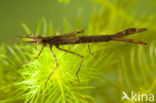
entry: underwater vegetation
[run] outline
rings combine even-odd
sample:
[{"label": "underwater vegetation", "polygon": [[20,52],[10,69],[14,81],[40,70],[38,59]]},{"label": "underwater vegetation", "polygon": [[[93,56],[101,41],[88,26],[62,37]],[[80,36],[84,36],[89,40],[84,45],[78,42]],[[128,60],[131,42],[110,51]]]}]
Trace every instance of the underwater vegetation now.
[{"label": "underwater vegetation", "polygon": [[[0,103],[122,103],[135,103],[137,101],[121,100],[124,91],[130,96],[132,91],[137,94],[152,94],[156,95],[156,28],[155,24],[156,20],[155,8],[156,4],[154,0],[141,2],[141,0],[91,0],[89,1],[96,5],[94,9],[87,26],[84,28],[81,18],[75,20],[77,24],[75,29],[69,21],[70,20],[66,20],[62,23],[63,27],[63,31],[59,32],[55,35],[71,32],[77,30],[85,29],[88,36],[92,35],[113,34],[121,31],[125,29],[134,27],[139,28],[143,27],[148,28],[148,31],[130,36],[131,38],[148,42],[147,46],[115,41],[110,42],[90,44],[90,47],[93,55],[89,54],[88,45],[84,44],[61,46],[63,48],[80,54],[84,56],[84,62],[79,73],[80,83],[77,79],[76,74],[81,58],[65,52],[60,51],[56,48],[53,48],[59,63],[59,66],[50,79],[46,88],[45,87],[46,80],[51,72],[55,67],[55,61],[49,49],[50,48],[45,48],[40,57],[36,60],[23,65],[17,70],[17,66],[25,61],[30,59],[36,56],[41,48],[41,46],[37,45],[25,44],[18,42],[12,44],[8,43],[1,43],[0,48]],[[36,32],[32,32],[31,28],[22,22],[23,32],[27,34],[31,33],[45,36],[49,36],[53,34],[57,31],[51,22],[47,22],[45,17],[38,21],[38,24],[36,28]],[[57,0],[61,2],[69,3],[73,0]],[[143,8],[147,5],[146,9]]]}]

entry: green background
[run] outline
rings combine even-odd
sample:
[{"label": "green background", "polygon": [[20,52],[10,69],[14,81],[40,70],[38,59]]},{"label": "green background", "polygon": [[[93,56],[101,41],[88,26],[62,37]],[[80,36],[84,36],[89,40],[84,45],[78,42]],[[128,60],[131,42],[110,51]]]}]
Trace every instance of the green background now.
[{"label": "green background", "polygon": [[[22,28],[21,27],[21,23],[26,23],[34,32],[35,28],[36,24],[37,26],[38,21],[44,17],[48,22],[52,22],[56,30],[57,29],[62,30],[62,26],[64,19],[68,20],[70,23],[75,24],[77,18],[80,16],[83,21],[84,28],[86,26],[89,20],[91,14],[93,10],[93,3],[87,0],[74,0],[67,4],[68,3],[60,3],[56,0],[45,0],[47,1],[39,0],[1,0],[0,3],[0,12],[1,12],[0,16],[1,20],[0,18],[1,26],[0,24],[1,36],[0,41],[1,43],[7,41],[5,40],[9,40],[14,39],[15,36],[24,33]],[[76,28],[76,25],[72,25],[75,26]]]}]

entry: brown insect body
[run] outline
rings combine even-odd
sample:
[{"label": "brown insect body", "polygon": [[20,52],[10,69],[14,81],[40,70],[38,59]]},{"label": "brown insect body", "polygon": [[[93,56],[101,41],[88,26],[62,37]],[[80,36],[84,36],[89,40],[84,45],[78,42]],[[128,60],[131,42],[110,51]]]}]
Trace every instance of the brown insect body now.
[{"label": "brown insect body", "polygon": [[[35,35],[30,34],[30,35],[21,36],[19,39],[26,38],[30,38],[34,40],[30,41],[23,41],[26,43],[41,44],[42,46],[42,47],[38,55],[34,58],[30,60],[23,63],[24,64],[33,60],[37,59],[39,57],[43,50],[46,45],[49,45],[49,47],[53,56],[54,56],[56,62],[56,66],[54,70],[52,71],[47,80],[46,83],[45,88],[47,85],[48,81],[52,75],[55,70],[56,70],[58,66],[58,62],[56,56],[53,51],[52,48],[53,45],[55,45],[57,49],[61,50],[62,51],[70,53],[75,55],[81,57],[82,60],[78,69],[76,75],[79,81],[78,74],[79,72],[82,64],[84,60],[84,57],[82,55],[60,48],[59,45],[75,44],[90,43],[104,42],[115,41],[119,41],[131,43],[147,45],[148,44],[142,41],[132,39],[124,38],[123,37],[133,34],[145,31],[148,29],[144,28],[135,29],[137,28],[131,28],[120,32],[113,35],[106,35],[90,36],[77,36],[77,34],[82,33],[84,33],[84,30],[76,31],[70,33],[57,36],[43,37]],[[88,44],[89,50],[90,54],[91,53],[89,45]]]},{"label": "brown insect body", "polygon": [[84,33],[83,29],[82,31],[76,31],[71,33],[58,36],[44,37],[42,37],[42,39],[41,43],[45,44],[54,45],[60,45],[75,44],[90,43],[104,42],[113,41],[111,40],[118,41],[122,41],[132,43],[142,44],[146,45],[146,43],[145,42],[131,39],[122,38],[122,37],[132,34],[145,31],[148,29],[144,28],[138,29],[134,28],[129,28],[131,29],[128,29],[124,31],[118,33],[114,35],[106,35],[90,36],[77,36],[76,34],[80,33]]},{"label": "brown insect body", "polygon": [[[78,36],[78,39],[76,39],[74,37],[72,42],[70,41],[63,41],[58,38],[54,44],[52,41],[52,44],[57,45],[62,45],[75,44],[89,43],[103,42],[107,42],[113,39],[110,38],[113,36],[109,35],[102,35],[98,36]],[[74,38],[75,40],[74,42]]]},{"label": "brown insect body", "polygon": [[65,36],[62,35],[60,36],[47,37],[43,37],[42,42],[43,44],[56,45],[64,45],[72,43],[80,39],[79,38],[78,36],[74,36],[70,35],[72,36],[64,35]]}]

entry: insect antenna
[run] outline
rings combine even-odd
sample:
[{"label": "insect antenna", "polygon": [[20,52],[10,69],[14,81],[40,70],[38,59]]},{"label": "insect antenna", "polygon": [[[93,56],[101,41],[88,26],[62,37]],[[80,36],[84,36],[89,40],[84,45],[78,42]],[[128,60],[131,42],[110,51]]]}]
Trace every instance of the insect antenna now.
[{"label": "insect antenna", "polygon": [[17,39],[13,40],[10,40],[7,42],[12,43],[16,42],[24,38],[34,38],[32,36],[34,35],[32,34],[27,34],[29,35],[17,36]]}]

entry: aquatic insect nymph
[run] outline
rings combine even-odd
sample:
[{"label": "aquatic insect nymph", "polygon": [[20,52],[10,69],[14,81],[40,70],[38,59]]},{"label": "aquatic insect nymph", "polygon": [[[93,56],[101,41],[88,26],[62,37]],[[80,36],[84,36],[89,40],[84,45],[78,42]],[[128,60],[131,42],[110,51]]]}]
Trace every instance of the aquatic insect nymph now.
[{"label": "aquatic insect nymph", "polygon": [[[77,34],[86,32],[84,30],[76,31],[69,33],[57,36],[56,35],[47,37],[44,37],[36,35],[31,34],[22,36],[19,37],[18,40],[24,38],[30,38],[34,40],[30,41],[23,41],[24,43],[41,44],[42,46],[41,50],[40,51],[36,57],[30,60],[23,63],[22,65],[26,63],[34,60],[38,58],[42,52],[45,46],[49,45],[50,50],[55,59],[56,63],[56,67],[53,69],[46,82],[45,88],[47,85],[48,81],[54,72],[57,68],[58,66],[58,62],[55,54],[52,49],[53,45],[54,46],[58,49],[65,52],[71,53],[71,54],[79,56],[82,59],[79,67],[76,73],[76,75],[79,81],[79,79],[78,74],[82,65],[83,61],[84,61],[84,57],[81,55],[77,53],[63,49],[58,46],[63,45],[74,44],[91,43],[103,42],[116,41],[120,41],[125,42],[138,44],[147,45],[147,43],[146,42],[132,39],[124,38],[123,37],[133,34],[145,31],[148,30],[145,28],[130,28],[120,32],[113,35],[103,35],[85,36],[77,36]],[[89,45],[88,45],[90,53],[91,53]]]}]

